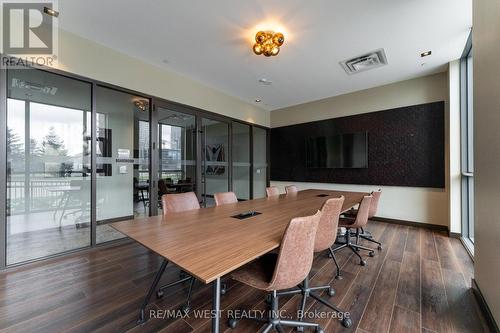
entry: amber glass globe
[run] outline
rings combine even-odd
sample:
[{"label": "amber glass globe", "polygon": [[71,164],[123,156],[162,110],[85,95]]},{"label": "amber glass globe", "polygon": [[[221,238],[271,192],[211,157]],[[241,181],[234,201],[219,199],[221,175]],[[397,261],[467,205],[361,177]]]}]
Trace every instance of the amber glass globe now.
[{"label": "amber glass globe", "polygon": [[273,37],[273,43],[278,46],[279,46],[283,45],[284,41],[284,35],[281,33],[275,33]]},{"label": "amber glass globe", "polygon": [[263,46],[261,44],[255,43],[257,44],[254,44],[253,48],[253,52],[258,55],[261,55],[262,54],[264,50],[263,51]]},{"label": "amber glass globe", "polygon": [[260,31],[256,34],[255,39],[255,41],[259,44],[263,44],[266,40],[267,36],[266,32],[262,31]]}]

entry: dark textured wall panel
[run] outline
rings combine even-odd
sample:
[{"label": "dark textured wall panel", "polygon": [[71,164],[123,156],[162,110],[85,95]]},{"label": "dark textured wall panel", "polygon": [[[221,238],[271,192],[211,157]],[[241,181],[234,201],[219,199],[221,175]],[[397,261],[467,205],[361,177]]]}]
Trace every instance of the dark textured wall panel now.
[{"label": "dark textured wall panel", "polygon": [[[271,180],[280,181],[314,182],[356,184],[426,187],[445,188],[445,133],[444,102],[431,103],[393,109],[276,128],[271,129]],[[368,131],[368,169],[319,169],[306,167],[305,138]]]}]

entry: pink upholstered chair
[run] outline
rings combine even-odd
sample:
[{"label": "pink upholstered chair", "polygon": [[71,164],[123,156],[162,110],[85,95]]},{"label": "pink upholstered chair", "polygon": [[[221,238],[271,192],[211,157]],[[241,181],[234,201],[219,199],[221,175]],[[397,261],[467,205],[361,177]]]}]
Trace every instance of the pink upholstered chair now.
[{"label": "pink upholstered chair", "polygon": [[268,197],[275,196],[279,195],[279,191],[277,187],[273,186],[269,187],[267,187],[266,190],[266,196]]},{"label": "pink upholstered chair", "polygon": [[163,215],[165,215],[169,212],[180,212],[197,209],[200,209],[200,205],[197,197],[194,192],[188,192],[184,193],[172,194],[167,194],[163,195],[161,199],[162,201],[162,205]]},{"label": "pink upholstered chair", "polygon": [[297,186],[293,185],[288,185],[290,186],[285,186],[285,190],[286,194],[290,194],[297,193],[298,191],[298,190]]},{"label": "pink upholstered chair", "polygon": [[[378,208],[379,201],[381,196],[381,189],[371,192],[372,198],[373,196],[371,203],[368,215],[368,221],[376,215]],[[365,228],[361,228],[356,230],[356,244],[360,244],[359,243],[360,238],[369,241],[378,245],[378,250],[382,250],[382,244],[374,239],[372,235],[368,232],[363,229]],[[353,209],[346,213],[346,217],[355,217],[357,213],[357,210]]]},{"label": "pink upholstered chair", "polygon": [[369,256],[374,256],[374,250],[370,248],[352,242],[352,229],[357,229],[364,228],[368,221],[368,214],[369,214],[372,197],[371,195],[364,197],[359,205],[357,214],[355,218],[341,218],[339,222],[339,226],[346,228],[346,236],[345,234],[346,243],[334,249],[333,252],[337,252],[341,249],[346,247],[350,249],[359,257],[360,261],[360,265],[365,266],[366,262],[357,251],[362,250],[369,251]]},{"label": "pink upholstered chair", "polygon": [[[337,237],[338,224],[340,215],[344,201],[344,197],[328,199],[323,205],[314,243],[314,252],[319,253],[328,249],[337,269],[336,279],[341,279],[340,269],[332,249]],[[306,302],[309,296],[338,313],[338,318],[342,319],[342,325],[349,327],[353,324],[347,313],[344,312],[337,307],[326,300],[321,298],[316,292],[327,291],[329,296],[334,296],[335,292],[333,288],[329,285],[316,287],[309,287],[309,279],[307,276],[299,288],[278,293],[278,296],[298,294],[302,294],[302,302],[298,313],[303,314],[305,310]],[[299,314],[299,320],[302,320],[301,316]]]},{"label": "pink upholstered chair", "polygon": [[[268,333],[271,329],[275,329],[279,332],[284,332],[284,327],[310,327],[315,328],[317,333],[323,333],[322,327],[315,323],[289,320],[280,318],[277,291],[293,288],[306,279],[312,267],[314,247],[314,241],[321,213],[319,212],[312,216],[293,218],[290,222],[285,231],[278,254],[268,254],[234,272],[230,277],[252,287],[261,290],[266,291],[271,293],[271,309],[269,318],[262,318],[250,315],[245,318],[268,323],[263,331]],[[229,326],[234,329],[236,327],[238,318],[231,318],[229,321]]]},{"label": "pink upholstered chair", "polygon": [[[166,194],[161,197],[163,215],[166,215],[170,212],[182,212],[191,210],[200,209],[198,198],[194,192],[186,192],[188,193]],[[157,292],[157,298],[163,298],[164,290],[185,282],[189,282],[189,288],[186,303],[182,307],[182,311],[186,313],[190,312],[190,304],[192,291],[195,281],[194,277],[182,271],[181,271],[179,280],[160,287]]]},{"label": "pink upholstered chair", "polygon": [[236,203],[238,202],[238,200],[234,192],[220,192],[214,194],[214,198],[215,200],[216,206],[220,206],[220,205]]}]

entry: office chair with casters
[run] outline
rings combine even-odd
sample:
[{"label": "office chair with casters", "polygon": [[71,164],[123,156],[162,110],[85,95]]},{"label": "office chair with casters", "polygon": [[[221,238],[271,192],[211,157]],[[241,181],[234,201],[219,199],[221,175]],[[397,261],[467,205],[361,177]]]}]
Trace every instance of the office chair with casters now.
[{"label": "office chair with casters", "polygon": [[346,247],[350,249],[359,257],[360,261],[360,265],[365,266],[366,262],[361,256],[358,252],[358,250],[364,250],[369,251],[369,256],[373,258],[375,251],[372,249],[352,242],[352,235],[351,230],[365,227],[368,221],[368,215],[372,198],[370,194],[369,196],[364,196],[359,206],[358,212],[355,219],[353,218],[340,218],[339,223],[339,227],[346,227],[345,243],[339,246],[332,250],[332,252],[336,252]]},{"label": "office chair with casters", "polygon": [[236,203],[238,202],[238,200],[234,192],[220,192],[214,194],[214,198],[216,206],[220,206],[220,205]]},{"label": "office chair with casters", "polygon": [[297,186],[293,185],[288,185],[290,186],[285,186],[285,190],[286,194],[290,194],[297,193],[298,191],[298,190]]},{"label": "office chair with casters", "polygon": [[[200,209],[200,205],[197,197],[194,192],[185,192],[187,193],[171,194],[162,195],[161,199],[163,210],[163,215],[167,215],[167,212],[182,212],[191,210]],[[185,282],[189,282],[189,287],[186,302],[180,309],[185,313],[190,313],[190,304],[193,286],[195,282],[195,278],[187,273],[181,270],[178,280],[160,287],[157,292],[157,298],[162,298],[166,289],[181,284]],[[224,285],[220,293],[224,294],[226,289]]]},{"label": "office chair with casters", "polygon": [[266,188],[266,196],[269,197],[273,196],[277,196],[279,195],[279,191],[277,187],[273,186]]},{"label": "office chair with casters", "polygon": [[[340,197],[327,200],[324,204],[321,210],[321,216],[319,221],[314,243],[314,252],[317,253],[329,250],[332,258],[336,266],[337,271],[336,278],[341,279],[340,268],[334,254],[331,248],[335,242],[337,233],[339,217],[341,212],[344,201],[344,196]],[[314,287],[309,286],[309,278],[307,277],[298,288],[278,293],[278,296],[302,294],[302,299],[299,314],[304,314],[307,298],[310,297],[331,309],[340,315],[339,318],[342,318],[342,326],[349,327],[353,326],[349,315],[327,301],[321,298],[316,292],[327,291],[330,297],[335,296],[335,291],[330,285]],[[298,320],[302,320],[301,315]],[[302,331],[299,327],[298,331]]]},{"label": "office chair with casters", "polygon": [[[316,333],[324,333],[323,329],[316,323],[284,319],[279,315],[278,291],[295,287],[307,277],[312,267],[315,235],[321,215],[320,211],[313,216],[292,218],[285,231],[278,254],[270,253],[230,274],[233,279],[257,289],[269,292],[271,296],[271,310],[268,317],[262,317],[255,315],[245,315],[244,318],[261,322],[266,325],[262,332],[267,333],[274,329],[279,332],[285,332],[284,327],[305,327],[314,328]],[[232,318],[227,322],[232,329],[236,328],[239,318]]]},{"label": "office chair with casters", "polygon": [[[376,214],[378,209],[378,205],[381,195],[381,188],[376,191],[372,191],[371,194],[373,198],[372,199],[370,207],[368,216],[368,220],[372,219]],[[360,238],[377,244],[377,249],[382,251],[382,244],[378,241],[376,241],[370,233],[364,230],[364,228],[360,228],[356,230],[356,243],[359,243]],[[357,213],[357,209],[352,209],[345,213],[346,217],[355,217]]]}]

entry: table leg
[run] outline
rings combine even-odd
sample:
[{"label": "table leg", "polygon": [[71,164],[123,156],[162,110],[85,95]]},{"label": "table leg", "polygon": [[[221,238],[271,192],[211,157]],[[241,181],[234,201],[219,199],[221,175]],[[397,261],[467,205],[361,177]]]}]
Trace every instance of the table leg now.
[{"label": "table leg", "polygon": [[145,323],[145,311],[147,304],[148,306],[149,301],[157,286],[167,266],[168,262],[169,261],[165,259],[164,258],[160,268],[157,273],[149,290],[141,306],[139,315],[139,319],[136,324],[141,324]]},{"label": "table leg", "polygon": [[64,194],[62,194],[60,199],[59,199],[53,214],[53,218],[55,221],[56,217],[57,211],[61,208],[65,199],[65,192],[62,193]]},{"label": "table leg", "polygon": [[146,208],[146,203],[144,193],[144,189],[140,189],[141,196],[141,200],[143,203],[144,208]]},{"label": "table leg", "polygon": [[212,325],[212,333],[219,333],[220,329],[220,303],[221,285],[221,281],[219,276],[213,283],[213,305],[212,310],[213,308]]},{"label": "table leg", "polygon": [[70,200],[70,194],[68,193],[65,194],[66,199],[64,205],[62,209],[61,215],[59,219],[59,228],[63,227],[62,226],[62,220],[65,214],[68,204]]}]

